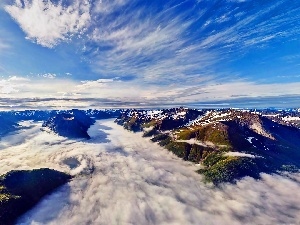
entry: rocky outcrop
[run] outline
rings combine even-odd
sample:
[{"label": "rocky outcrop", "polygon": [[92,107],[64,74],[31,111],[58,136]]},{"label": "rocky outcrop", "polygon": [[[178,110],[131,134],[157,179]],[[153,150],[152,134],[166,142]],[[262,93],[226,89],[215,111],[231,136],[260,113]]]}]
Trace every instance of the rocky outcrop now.
[{"label": "rocky outcrop", "polygon": [[95,122],[95,120],[86,115],[83,111],[77,110],[73,110],[67,113],[60,113],[56,114],[48,119],[48,120],[44,122],[42,126],[44,131],[52,131],[61,136],[67,137],[70,138],[84,138],[89,139],[90,137],[87,132],[88,128]]}]

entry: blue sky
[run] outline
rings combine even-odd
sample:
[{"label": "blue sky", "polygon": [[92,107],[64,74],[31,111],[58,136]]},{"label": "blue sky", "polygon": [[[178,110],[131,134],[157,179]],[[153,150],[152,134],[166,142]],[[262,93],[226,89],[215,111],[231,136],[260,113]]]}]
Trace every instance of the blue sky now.
[{"label": "blue sky", "polygon": [[43,0],[5,0],[0,2],[0,84],[1,108],[35,108],[104,107],[192,105],[222,105],[232,107],[246,107],[248,102],[249,107],[270,107],[274,106],[287,107],[297,107],[300,100],[300,2],[284,0],[269,1],[247,0],[178,0],[166,1],[154,0],[150,1],[140,0]]}]

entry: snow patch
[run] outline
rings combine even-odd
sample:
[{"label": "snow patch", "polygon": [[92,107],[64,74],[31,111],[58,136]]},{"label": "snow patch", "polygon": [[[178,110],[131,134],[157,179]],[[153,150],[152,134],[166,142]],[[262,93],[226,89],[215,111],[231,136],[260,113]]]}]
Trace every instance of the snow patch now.
[{"label": "snow patch", "polygon": [[256,138],[253,137],[248,137],[246,140],[251,144],[252,144],[252,140]]},{"label": "snow patch", "polygon": [[300,122],[300,117],[296,117],[288,116],[286,117],[282,117],[282,120],[285,121],[298,121],[299,120]]}]

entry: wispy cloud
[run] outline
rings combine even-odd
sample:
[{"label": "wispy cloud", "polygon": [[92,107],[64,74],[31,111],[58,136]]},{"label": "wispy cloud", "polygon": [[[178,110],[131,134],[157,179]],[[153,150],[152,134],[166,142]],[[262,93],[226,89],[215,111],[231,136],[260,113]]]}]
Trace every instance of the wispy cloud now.
[{"label": "wispy cloud", "polygon": [[[119,76],[134,75],[143,82],[161,84],[183,82],[188,85],[214,79],[218,79],[221,74],[215,69],[221,62],[233,60],[232,57],[239,54],[244,54],[251,49],[267,45],[271,41],[294,36],[298,33],[299,28],[291,25],[300,19],[296,13],[292,14],[291,11],[296,12],[300,8],[290,8],[285,6],[285,1],[280,1],[275,4],[264,3],[259,10],[254,4],[255,10],[243,11],[240,4],[251,4],[249,3],[222,3],[219,7],[215,2],[208,6],[202,2],[194,3],[192,7],[184,1],[177,5],[163,4],[165,8],[155,13],[150,13],[147,7],[132,8],[132,2],[122,1],[122,11],[117,6],[113,12],[118,12],[117,16],[112,13],[113,17],[109,14],[103,17],[100,11],[100,19],[90,35],[92,42],[90,48],[96,49],[91,56],[94,70],[102,75],[111,76]],[[227,71],[227,78],[231,77],[231,71]],[[111,4],[119,5],[115,0]],[[95,12],[94,16],[98,18],[99,14]],[[287,17],[286,13],[294,15]],[[178,9],[185,6],[185,10]],[[224,11],[224,7],[229,9]]]},{"label": "wispy cloud", "polygon": [[232,100],[236,98],[243,97],[251,97],[255,98],[276,96],[291,95],[300,95],[299,87],[300,83],[296,82],[281,84],[263,84],[251,82],[239,81],[234,82],[218,83],[212,83],[201,86],[197,88],[195,87],[188,88],[176,97],[180,99],[184,102],[189,101],[187,102],[197,101],[197,99],[212,101],[213,100]]},{"label": "wispy cloud", "polygon": [[10,45],[1,40],[0,45],[0,52],[2,52],[4,50],[8,50],[10,47]]},{"label": "wispy cloud", "polygon": [[[100,50],[93,53],[94,65],[94,69],[103,75],[112,76],[122,76],[133,75],[145,82],[152,83],[171,83],[178,79],[186,78],[187,83],[197,80],[207,79],[206,75],[210,72],[209,68],[213,63],[217,57],[213,51],[208,51],[199,47],[197,43],[192,43],[193,36],[189,37],[187,34],[190,27],[197,18],[186,20],[184,18],[190,11],[177,15],[175,12],[177,5],[155,14],[150,13],[146,7],[142,7],[128,12],[127,10],[122,11],[118,17],[112,19],[108,16],[101,21],[93,31],[91,36],[92,44],[97,46]],[[197,76],[202,72],[202,77]]]},{"label": "wispy cloud", "polygon": [[89,9],[90,7],[89,1],[86,0],[82,1],[75,0],[70,6],[64,6],[61,0],[56,4],[49,1],[29,0],[23,1],[19,0],[15,0],[14,4],[5,6],[5,9],[15,20],[26,34],[28,39],[32,40],[41,45],[47,47],[53,47],[61,41],[67,41],[74,35],[82,33],[88,26],[90,19]]},{"label": "wispy cloud", "polygon": [[[9,41],[7,37],[9,36],[4,30],[3,28],[0,28],[0,55],[5,55],[9,53],[9,50],[11,50],[13,44]],[[1,70],[1,64],[3,63],[0,63],[0,72]],[[1,4],[0,6],[1,7]],[[1,11],[1,8],[0,9]]]},{"label": "wispy cloud", "polygon": [[129,0],[95,0],[93,4],[93,9],[92,9],[94,13],[109,14],[123,6],[129,2]]}]

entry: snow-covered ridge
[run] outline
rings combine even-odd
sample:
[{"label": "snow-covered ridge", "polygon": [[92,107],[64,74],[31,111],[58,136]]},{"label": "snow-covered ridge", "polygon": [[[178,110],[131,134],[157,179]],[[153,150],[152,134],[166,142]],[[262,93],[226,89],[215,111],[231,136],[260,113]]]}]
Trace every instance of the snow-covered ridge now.
[{"label": "snow-covered ridge", "polygon": [[[169,120],[173,120],[177,121],[182,120],[186,120],[190,117],[191,109],[180,107],[181,108],[176,108],[160,110],[128,110],[126,113],[126,117],[130,118],[135,118],[139,120],[148,121],[162,121],[167,119]],[[202,110],[193,110],[195,114],[195,112],[199,114],[202,113]],[[194,120],[187,120],[192,122]]]},{"label": "snow-covered ridge", "polygon": [[282,120],[285,121],[298,121],[299,120],[300,122],[300,117],[286,116],[287,117],[282,117]]}]

